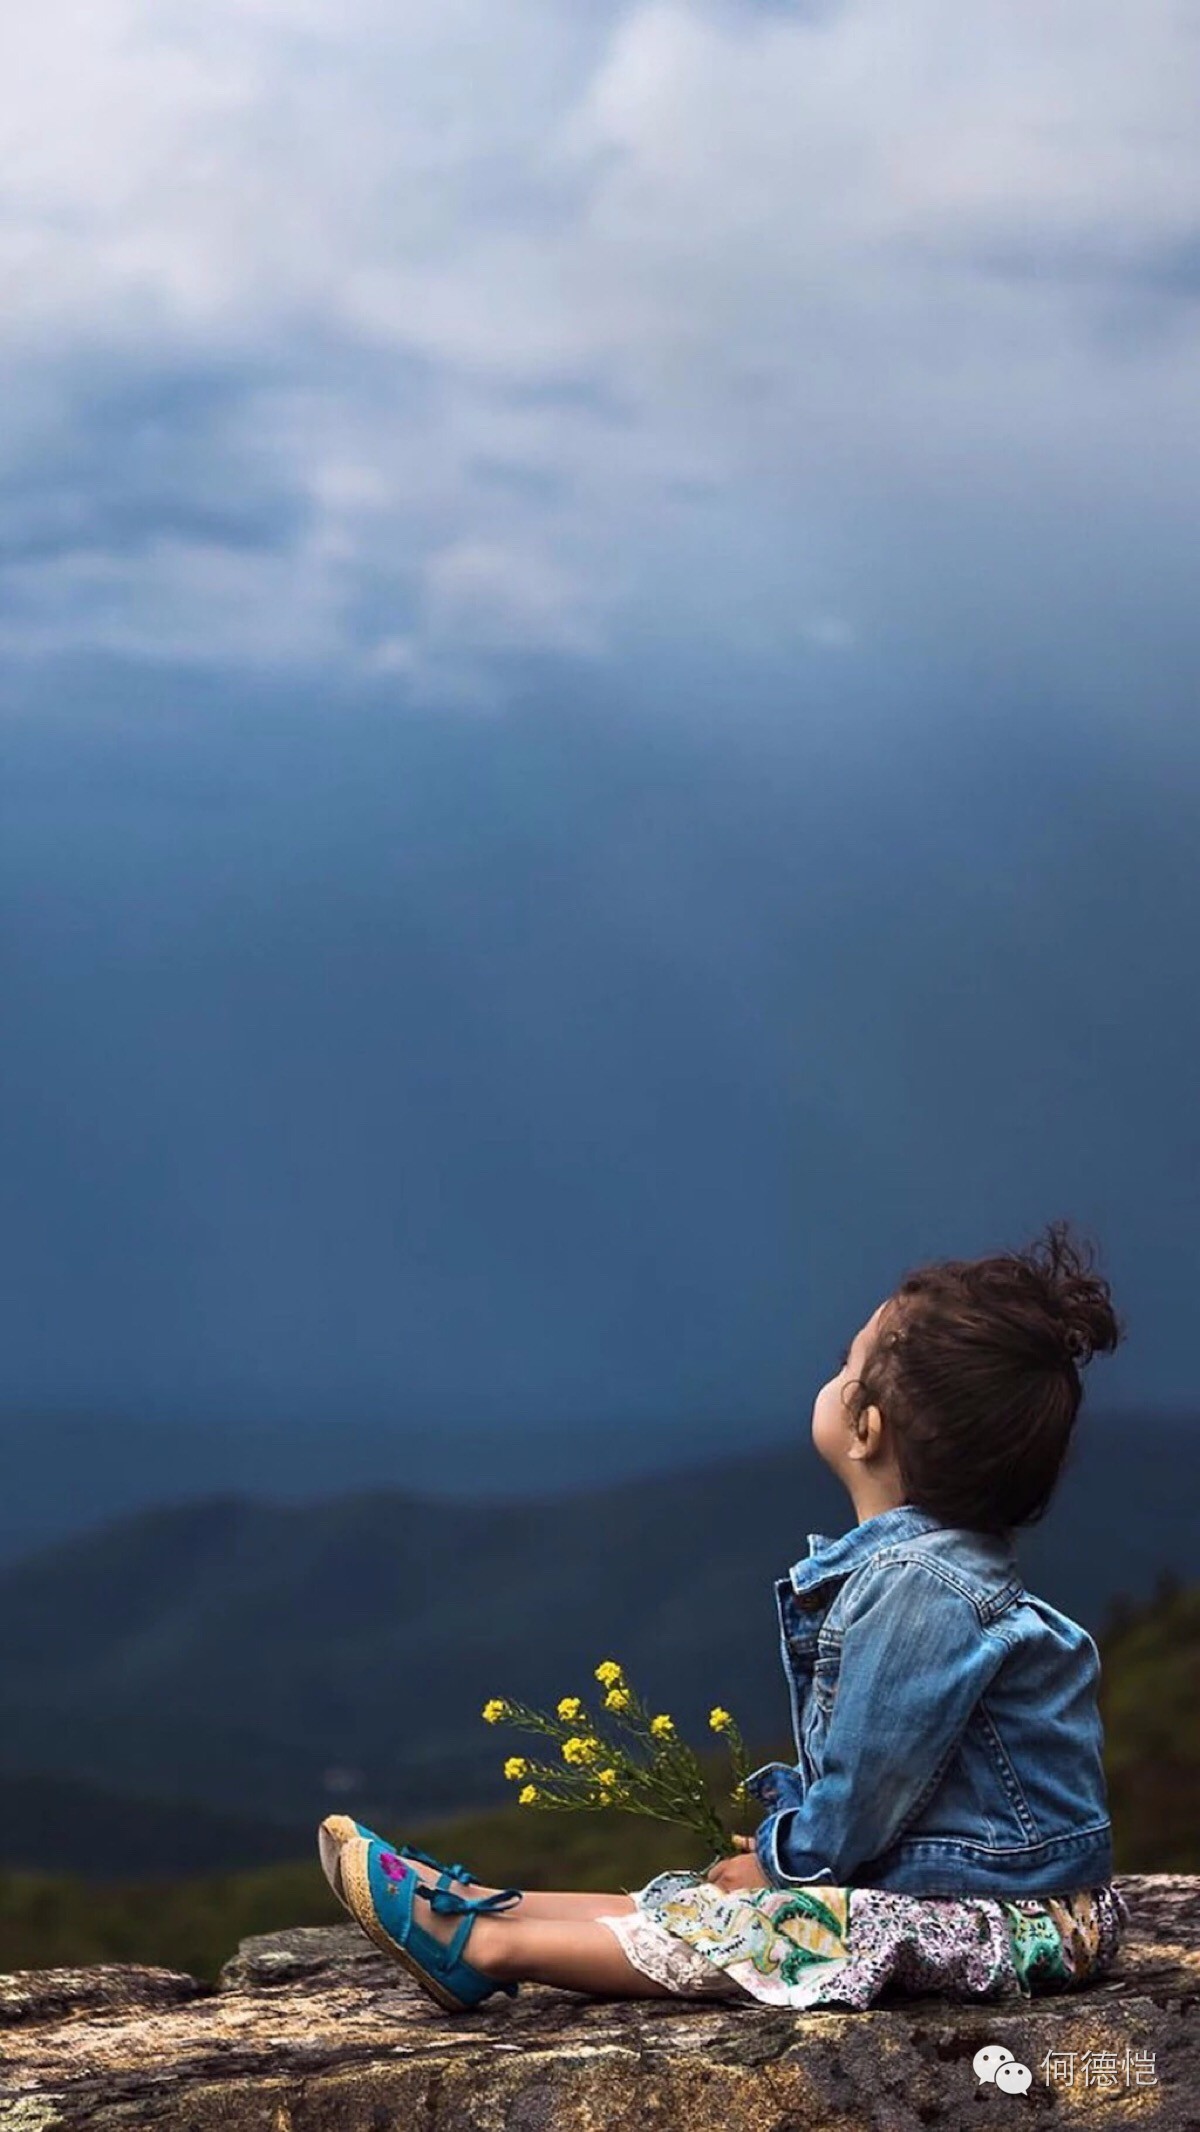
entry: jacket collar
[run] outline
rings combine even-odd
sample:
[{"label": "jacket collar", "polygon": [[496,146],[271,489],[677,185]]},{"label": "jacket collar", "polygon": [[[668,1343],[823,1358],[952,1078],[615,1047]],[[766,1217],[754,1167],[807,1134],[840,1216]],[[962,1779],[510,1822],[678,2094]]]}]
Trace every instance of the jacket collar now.
[{"label": "jacket collar", "polygon": [[914,1505],[902,1503],[861,1522],[840,1537],[830,1538],[818,1533],[807,1534],[809,1554],[790,1568],[789,1574],[794,1591],[799,1592],[833,1577],[847,1575],[884,1547],[940,1527],[942,1522],[930,1513]]}]

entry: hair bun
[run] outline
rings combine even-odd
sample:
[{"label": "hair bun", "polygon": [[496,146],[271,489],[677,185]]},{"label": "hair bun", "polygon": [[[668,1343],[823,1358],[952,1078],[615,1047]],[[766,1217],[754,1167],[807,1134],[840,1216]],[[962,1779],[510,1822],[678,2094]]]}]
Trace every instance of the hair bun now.
[{"label": "hair bun", "polygon": [[1067,1352],[1071,1359],[1078,1364],[1089,1361],[1094,1350],[1086,1329],[1080,1324],[1070,1324],[1065,1328],[1064,1339]]},{"label": "hair bun", "polygon": [[1125,1335],[1113,1309],[1108,1281],[1093,1271],[1094,1253],[1090,1245],[1079,1246],[1071,1236],[1068,1222],[1060,1220],[1049,1223],[1045,1235],[1022,1256],[1042,1287],[1048,1312],[1058,1327],[1065,1356],[1077,1367],[1086,1366],[1096,1352],[1112,1352]]}]

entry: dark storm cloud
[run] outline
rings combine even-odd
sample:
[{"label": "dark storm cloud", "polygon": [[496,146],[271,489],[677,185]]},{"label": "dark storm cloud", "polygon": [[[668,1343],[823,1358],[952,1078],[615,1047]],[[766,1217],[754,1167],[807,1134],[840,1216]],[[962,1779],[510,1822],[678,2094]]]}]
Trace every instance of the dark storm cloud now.
[{"label": "dark storm cloud", "polygon": [[11,459],[0,505],[0,562],[42,560],[85,548],[130,558],[161,537],[242,548],[278,545],[294,534],[298,521],[297,500],[235,449],[228,427],[250,388],[246,375],[231,376],[225,367],[209,372],[156,368],[148,374],[73,362],[60,368],[59,419],[52,433],[27,432],[24,451]]}]

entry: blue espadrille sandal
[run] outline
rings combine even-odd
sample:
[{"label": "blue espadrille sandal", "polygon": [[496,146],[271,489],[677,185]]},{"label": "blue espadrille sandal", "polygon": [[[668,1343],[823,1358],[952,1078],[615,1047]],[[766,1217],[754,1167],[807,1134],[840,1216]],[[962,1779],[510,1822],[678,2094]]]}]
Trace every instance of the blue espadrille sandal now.
[{"label": "blue espadrille sandal", "polygon": [[[403,1964],[421,1987],[449,2012],[467,2011],[498,1991],[514,1997],[519,1984],[488,1977],[462,1959],[462,1951],[479,1913],[509,1910],[521,1900],[521,1891],[507,1888],[488,1897],[469,1898],[453,1893],[442,1878],[434,1890],[384,1842],[355,1835],[342,1841],[339,1863],[349,1909],[362,1929],[382,1950]],[[425,1898],[438,1913],[462,1914],[463,1921],[448,1944],[443,1944],[417,1923],[414,1913],[418,1896]]]},{"label": "blue espadrille sandal", "polygon": [[323,1820],[318,1831],[318,1847],[322,1869],[335,1896],[353,1916],[341,1885],[338,1858],[341,1844],[352,1837],[384,1844],[403,1859],[412,1859],[432,1867],[438,1874],[465,1885],[482,1885],[480,1879],[459,1863],[447,1864],[414,1846],[390,1844],[374,1830],[346,1815],[330,1815]]}]

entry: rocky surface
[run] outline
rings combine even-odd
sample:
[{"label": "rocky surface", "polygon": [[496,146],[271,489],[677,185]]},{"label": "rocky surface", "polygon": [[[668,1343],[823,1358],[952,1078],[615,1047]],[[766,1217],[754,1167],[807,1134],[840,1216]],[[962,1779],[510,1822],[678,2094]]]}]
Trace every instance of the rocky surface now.
[{"label": "rocky surface", "polygon": [[[0,1978],[0,2132],[452,2132],[902,2132],[1018,2123],[1018,2112],[1061,2127],[1127,2125],[1141,2132],[1200,2132],[1200,1878],[1161,1875],[1120,1879],[1133,1920],[1113,1974],[1085,1993],[1014,2003],[889,1996],[868,2012],[800,2012],[699,2000],[594,2000],[536,1985],[488,2001],[475,2013],[447,2016],[350,1923],[245,1939],[214,1985],[166,1970],[127,1965],[31,1971]],[[1032,2071],[1026,2094],[978,2080],[971,2061],[984,2044],[1002,2045]]]}]

